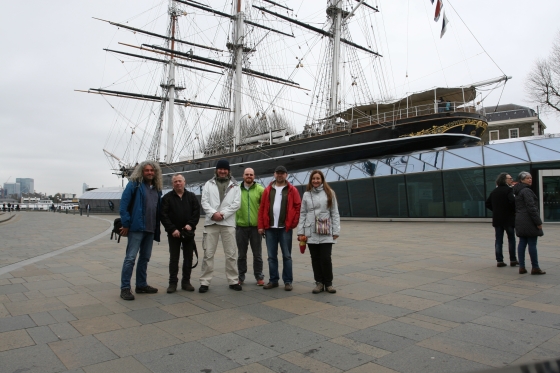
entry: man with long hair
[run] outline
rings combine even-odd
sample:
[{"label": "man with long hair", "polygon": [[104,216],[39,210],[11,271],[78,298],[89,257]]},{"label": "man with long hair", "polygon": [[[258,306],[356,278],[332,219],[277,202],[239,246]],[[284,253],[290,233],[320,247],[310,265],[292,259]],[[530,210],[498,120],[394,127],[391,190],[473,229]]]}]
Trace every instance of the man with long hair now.
[{"label": "man with long hair", "polygon": [[237,249],[235,231],[235,216],[241,202],[241,194],[238,182],[230,175],[230,166],[228,160],[219,160],[216,165],[215,176],[206,183],[203,189],[201,200],[201,204],[206,214],[204,226],[203,241],[204,256],[201,268],[201,272],[199,293],[206,293],[212,280],[214,268],[214,256],[220,236],[225,256],[225,266],[226,276],[230,289],[238,291],[242,290],[238,277],[237,262]]},{"label": "man with long hair", "polygon": [[151,256],[153,241],[160,242],[160,221],[162,186],[163,186],[161,170],[158,163],[151,161],[145,161],[136,166],[122,195],[120,205],[120,215],[122,224],[121,235],[127,237],[128,241],[121,276],[121,298],[125,300],[134,300],[135,298],[131,291],[131,278],[137,254],[138,256],[138,264],[136,272],[136,293],[157,293],[158,289],[147,285],[147,266]]},{"label": "man with long hair", "polygon": [[282,253],[283,264],[282,279],[284,283],[284,291],[291,291],[293,288],[293,278],[291,253],[292,249],[292,230],[297,227],[300,213],[301,199],[298,190],[291,184],[287,180],[288,175],[287,170],[284,166],[279,166],[275,168],[274,177],[274,181],[270,183],[263,193],[259,210],[258,230],[261,235],[265,234],[268,256],[269,272],[270,278],[268,284],[264,286],[264,289],[271,289],[279,286],[278,251],[278,246],[280,246]]}]

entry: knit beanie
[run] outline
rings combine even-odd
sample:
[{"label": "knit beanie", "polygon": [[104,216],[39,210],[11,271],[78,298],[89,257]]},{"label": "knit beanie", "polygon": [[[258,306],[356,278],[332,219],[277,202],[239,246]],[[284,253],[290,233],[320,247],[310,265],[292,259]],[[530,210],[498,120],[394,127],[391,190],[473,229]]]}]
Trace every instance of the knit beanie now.
[{"label": "knit beanie", "polygon": [[230,166],[228,161],[224,159],[220,160],[219,160],[216,165],[216,169],[227,169],[228,171],[230,170]]}]

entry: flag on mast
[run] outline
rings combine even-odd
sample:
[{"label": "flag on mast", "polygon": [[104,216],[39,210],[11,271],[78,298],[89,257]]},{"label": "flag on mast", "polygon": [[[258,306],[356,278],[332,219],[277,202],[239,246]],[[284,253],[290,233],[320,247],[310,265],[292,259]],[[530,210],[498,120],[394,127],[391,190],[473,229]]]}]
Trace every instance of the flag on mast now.
[{"label": "flag on mast", "polygon": [[443,5],[442,0],[437,0],[437,4],[436,4],[434,20],[436,22],[439,20],[441,12]]},{"label": "flag on mast", "polygon": [[444,11],[443,15],[442,26],[441,34],[440,35],[440,39],[442,38],[445,33],[447,29],[447,26],[449,22]]}]

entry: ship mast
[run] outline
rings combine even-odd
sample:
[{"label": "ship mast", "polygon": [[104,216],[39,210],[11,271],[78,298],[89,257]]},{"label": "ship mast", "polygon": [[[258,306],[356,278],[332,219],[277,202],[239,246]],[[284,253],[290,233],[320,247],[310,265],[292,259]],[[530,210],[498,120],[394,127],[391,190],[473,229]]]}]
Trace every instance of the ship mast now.
[{"label": "ship mast", "polygon": [[167,149],[165,159],[166,163],[171,163],[173,159],[174,131],[174,127],[173,118],[175,102],[175,62],[173,53],[175,46],[175,31],[177,16],[177,8],[175,7],[174,0],[170,0],[170,6],[169,11],[171,22],[171,43],[170,48],[172,52],[170,54],[168,68],[169,66],[167,87],[168,89],[168,114],[167,137],[167,141],[166,145]]},{"label": "ship mast", "polygon": [[233,96],[234,94],[234,128],[233,151],[235,152],[241,141],[241,133],[240,124],[242,112],[242,102],[241,98],[242,94],[242,70],[244,39],[244,14],[241,7],[241,0],[237,0],[237,6],[235,18],[235,27],[233,48],[235,52],[235,74]]},{"label": "ship mast", "polygon": [[331,69],[331,89],[329,111],[328,116],[334,116],[338,111],[338,98],[339,76],[340,52],[341,27],[342,21],[342,11],[341,4],[342,0],[330,0],[328,10],[327,8],[327,13],[332,19],[333,25],[332,29],[333,49],[333,55]]}]

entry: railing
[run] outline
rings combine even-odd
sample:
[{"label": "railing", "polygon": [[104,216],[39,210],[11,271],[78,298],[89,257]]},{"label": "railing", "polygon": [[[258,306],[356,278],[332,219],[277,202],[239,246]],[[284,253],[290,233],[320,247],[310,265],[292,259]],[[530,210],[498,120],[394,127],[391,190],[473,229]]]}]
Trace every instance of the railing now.
[{"label": "railing", "polygon": [[[471,106],[464,106],[464,102],[437,102],[437,112],[435,104],[414,106],[381,113],[373,113],[368,116],[361,112],[356,111],[351,116],[348,121],[343,123],[331,124],[324,124],[323,130],[318,133],[329,133],[347,130],[350,128],[358,128],[373,125],[380,125],[391,126],[399,120],[429,115],[439,113],[448,113],[461,112],[476,113],[475,107]],[[358,118],[353,118],[353,116],[361,116]]]}]

